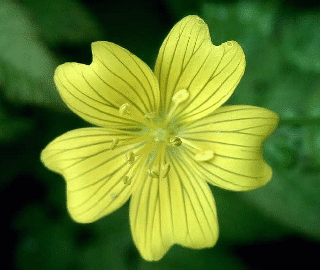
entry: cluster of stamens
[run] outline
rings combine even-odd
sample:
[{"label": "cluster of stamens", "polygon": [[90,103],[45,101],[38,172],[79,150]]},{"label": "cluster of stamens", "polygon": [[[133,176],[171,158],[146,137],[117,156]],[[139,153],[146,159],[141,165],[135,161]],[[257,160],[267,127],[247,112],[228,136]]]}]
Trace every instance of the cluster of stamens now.
[{"label": "cluster of stamens", "polygon": [[[169,127],[169,123],[174,116],[176,111],[180,104],[187,100],[189,97],[189,93],[185,88],[176,92],[171,99],[173,105],[171,107],[165,118],[159,122],[159,116],[157,112],[149,112],[142,115],[140,111],[134,106],[129,103],[122,104],[119,108],[119,112],[120,116],[132,118],[139,121],[147,126],[150,134],[145,145],[141,150],[135,153],[130,149],[125,155],[125,161],[129,167],[122,179],[123,183],[126,185],[130,185],[135,171],[139,166],[141,160],[149,163],[149,168],[147,171],[147,175],[151,178],[164,178],[168,177],[171,168],[170,164],[165,161],[165,152],[167,147],[172,147],[173,151],[176,147],[179,148],[182,144],[192,149],[194,153],[194,159],[198,161],[206,161],[211,160],[214,156],[214,152],[211,150],[204,150],[199,148],[187,140],[185,140],[175,135],[174,131]],[[119,144],[119,139],[114,138],[109,148],[110,150],[114,150]],[[153,121],[157,118],[157,122]],[[147,162],[145,159],[149,157]],[[151,151],[155,149],[158,151]]]}]

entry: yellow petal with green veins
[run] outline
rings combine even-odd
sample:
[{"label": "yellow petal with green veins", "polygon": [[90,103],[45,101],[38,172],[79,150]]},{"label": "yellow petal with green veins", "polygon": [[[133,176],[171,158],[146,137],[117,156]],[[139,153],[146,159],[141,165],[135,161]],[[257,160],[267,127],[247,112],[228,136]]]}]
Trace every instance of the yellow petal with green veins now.
[{"label": "yellow petal with green veins", "polygon": [[207,26],[198,16],[187,16],[175,25],[163,43],[158,56],[155,68],[155,73],[160,83],[161,103],[167,112],[172,105],[172,98],[175,93],[182,89],[186,89],[190,95],[187,101],[180,105],[176,111],[174,118],[180,122],[193,121],[206,115],[212,112],[219,107],[230,97],[241,78],[244,72],[245,66],[245,57],[243,51],[237,42],[233,41],[226,42],[219,46],[214,46],[211,42],[209,31]]},{"label": "yellow petal with green veins", "polygon": [[103,128],[85,128],[75,130],[68,132],[52,141],[43,151],[41,155],[42,162],[50,169],[63,175],[67,185],[67,200],[68,210],[74,220],[83,223],[92,222],[116,210],[126,202],[131,194],[133,186],[136,181],[132,180],[132,184],[127,184],[123,181],[126,176],[138,177],[139,176],[131,171],[135,168],[126,162],[126,154],[130,151],[138,151],[145,144],[142,140],[124,133],[109,131]]},{"label": "yellow petal with green veins", "polygon": [[149,261],[161,259],[168,250],[174,244],[178,244],[186,247],[199,249],[200,248],[211,247],[216,243],[218,236],[218,228],[215,204],[211,191],[208,185],[200,176],[197,168],[193,166],[184,156],[167,154],[166,160],[170,166],[170,170],[166,171],[166,177],[153,178],[149,177],[141,181],[132,195],[130,203],[130,223],[134,241],[142,257]]},{"label": "yellow petal with green veins", "polygon": [[203,178],[212,184],[225,189],[240,191],[255,189],[264,185],[272,178],[272,171],[268,164],[263,160],[262,149],[262,144],[275,129],[279,119],[277,114],[266,109],[252,106],[225,106],[216,110],[214,114],[208,116],[186,126],[182,136],[183,137],[186,154],[192,160],[194,156],[198,153],[199,149],[211,149],[214,154],[212,159],[202,162],[194,161]]},{"label": "yellow petal with green veins", "polygon": [[[159,101],[159,91],[157,81],[153,73],[145,63],[125,49],[119,46],[109,42],[96,42],[92,43],[93,62],[89,65],[74,63],[66,63],[58,67],[55,73],[54,79],[58,89],[63,99],[70,109],[89,122],[98,126],[111,127],[117,127],[126,126],[130,128],[146,122],[144,115],[157,110]],[[119,115],[119,107],[127,103],[136,111],[134,117]]]}]

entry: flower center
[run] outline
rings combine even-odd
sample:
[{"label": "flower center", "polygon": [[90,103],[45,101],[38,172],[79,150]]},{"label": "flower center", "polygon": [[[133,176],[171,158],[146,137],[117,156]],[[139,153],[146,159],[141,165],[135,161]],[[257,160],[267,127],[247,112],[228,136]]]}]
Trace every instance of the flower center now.
[{"label": "flower center", "polygon": [[163,128],[159,128],[153,131],[154,141],[158,142],[165,141],[167,136],[167,130]]},{"label": "flower center", "polygon": [[[145,145],[137,151],[134,148],[125,153],[125,162],[127,169],[121,179],[125,185],[130,185],[136,171],[141,169],[141,166],[147,166],[147,175],[151,178],[158,178],[160,179],[169,177],[171,166],[169,162],[171,158],[179,157],[188,151],[188,155],[193,154],[196,161],[205,162],[214,158],[214,151],[210,149],[203,149],[203,147],[198,147],[197,144],[184,138],[178,123],[180,121],[177,117],[179,113],[177,110],[180,104],[185,102],[189,97],[189,92],[185,89],[181,89],[174,94],[171,100],[172,102],[169,110],[164,112],[148,112],[143,115],[136,107],[129,103],[122,104],[119,108],[119,114],[123,117],[128,117],[146,125],[141,131],[141,134],[146,141]],[[119,139],[114,138],[108,149],[113,150],[122,145]]]}]

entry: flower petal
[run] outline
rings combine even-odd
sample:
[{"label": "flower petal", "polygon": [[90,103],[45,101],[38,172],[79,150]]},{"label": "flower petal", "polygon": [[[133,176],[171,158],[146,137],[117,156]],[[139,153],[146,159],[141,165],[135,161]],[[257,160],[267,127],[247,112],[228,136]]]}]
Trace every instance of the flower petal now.
[{"label": "flower petal", "polygon": [[138,149],[142,147],[143,142],[135,140],[135,137],[124,134],[114,133],[102,128],[84,128],[68,132],[52,141],[43,151],[41,155],[42,162],[50,169],[63,175],[67,184],[67,201],[68,209],[72,217],[75,221],[83,223],[92,222],[116,210],[126,202],[131,194],[133,185],[128,185],[123,181],[125,176],[130,174],[129,170],[130,166],[126,161],[126,154],[131,150]]},{"label": "flower petal", "polygon": [[200,248],[211,247],[216,243],[218,236],[218,227],[215,203],[210,189],[206,182],[201,178],[195,167],[180,155],[175,156],[169,154],[166,161],[171,165],[168,174],[164,177],[159,178],[148,176],[140,182],[133,194],[130,203],[130,222],[134,241],[142,257],[147,260],[157,260],[161,259],[171,246],[176,243],[186,247],[199,249]]},{"label": "flower petal", "polygon": [[[63,99],[70,109],[86,120],[98,126],[110,127],[133,126],[140,122],[146,122],[144,114],[156,111],[158,107],[159,97],[159,93],[157,80],[148,66],[138,58],[125,49],[112,43],[106,42],[94,42],[92,45],[93,61],[90,65],[86,65],[77,63],[65,63],[57,68],[55,74],[54,79],[58,89]],[[126,103],[130,104],[135,111],[132,117],[122,117],[119,113],[119,108]]]},{"label": "flower petal", "polygon": [[175,25],[163,43],[160,49],[155,68],[155,74],[158,79],[160,84],[161,100],[161,104],[168,111],[172,105],[172,97],[179,90],[186,89],[190,94],[188,100],[179,106],[175,114],[176,118],[182,121],[186,118],[190,121],[204,116],[212,112],[219,107],[230,97],[241,78],[244,72],[245,66],[245,59],[244,54],[240,46],[234,41],[229,41],[219,46],[214,46],[211,42],[209,31],[207,25],[198,16],[187,16]]},{"label": "flower petal", "polygon": [[209,183],[223,188],[237,191],[254,189],[264,185],[272,178],[272,170],[263,159],[262,148],[262,144],[266,139],[275,129],[279,119],[277,114],[266,109],[252,106],[225,106],[216,110],[215,113],[194,123],[190,123],[181,134],[183,141],[182,145],[185,146],[190,158],[194,157],[199,151],[199,149],[208,150],[212,150],[214,154],[212,159],[204,161],[198,163],[199,170],[203,176]]}]

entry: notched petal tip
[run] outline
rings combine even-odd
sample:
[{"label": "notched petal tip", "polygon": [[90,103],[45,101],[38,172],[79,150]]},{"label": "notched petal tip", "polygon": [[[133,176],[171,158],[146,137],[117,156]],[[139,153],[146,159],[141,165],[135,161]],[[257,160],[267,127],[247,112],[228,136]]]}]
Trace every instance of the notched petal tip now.
[{"label": "notched petal tip", "polygon": [[54,77],[54,81],[63,100],[71,110],[87,121],[95,125],[106,127],[132,126],[145,124],[145,118],[134,119],[122,117],[118,114],[118,108],[125,103],[129,103],[134,106],[141,116],[157,110],[159,101],[159,89],[157,81],[151,69],[140,59],[125,49],[113,43],[104,41],[92,42],[92,62],[88,65],[71,62],[63,64],[57,67]]},{"label": "notched petal tip", "polygon": [[175,25],[166,38],[160,49],[155,68],[155,74],[159,80],[161,95],[161,102],[166,111],[171,111],[172,98],[177,91],[181,89],[187,89],[190,94],[189,100],[179,107],[173,116],[180,121],[193,121],[197,118],[203,117],[213,112],[225,102],[232,94],[244,73],[245,67],[245,55],[240,45],[235,41],[228,41],[218,46],[212,44],[208,26],[202,19],[195,15],[191,15],[184,18]]},{"label": "notched petal tip", "polygon": [[[67,202],[68,210],[71,216],[76,222],[83,223],[89,223],[99,219],[114,211],[120,207],[127,201],[131,194],[133,185],[123,181],[128,172],[126,164],[125,153],[136,145],[118,145],[118,141],[124,141],[130,138],[130,136],[118,134],[119,139],[115,139],[114,132],[101,128],[84,128],[70,131],[53,140],[41,153],[41,160],[49,169],[59,173],[63,176],[66,182],[67,190]],[[110,149],[115,143],[116,145]]]},{"label": "notched petal tip", "polygon": [[230,59],[236,63],[237,61],[235,60],[238,60],[238,67],[243,69],[242,75],[243,75],[245,68],[246,63],[245,58],[245,54],[243,50],[243,49],[238,42],[231,40],[233,41],[227,41],[223,43],[219,46],[218,47],[222,46],[224,50],[224,54],[230,53],[231,55]]},{"label": "notched petal tip", "polygon": [[246,191],[259,188],[268,183],[272,177],[272,168],[263,160],[263,143],[274,131],[277,125],[279,118],[277,114],[267,109],[253,106],[240,105],[234,106],[224,106],[217,109],[215,113],[205,118],[201,119],[189,126],[188,131],[185,136],[193,141],[202,148],[210,146],[215,152],[215,157],[212,161],[199,164],[199,170],[209,183],[222,188],[237,191]]}]

